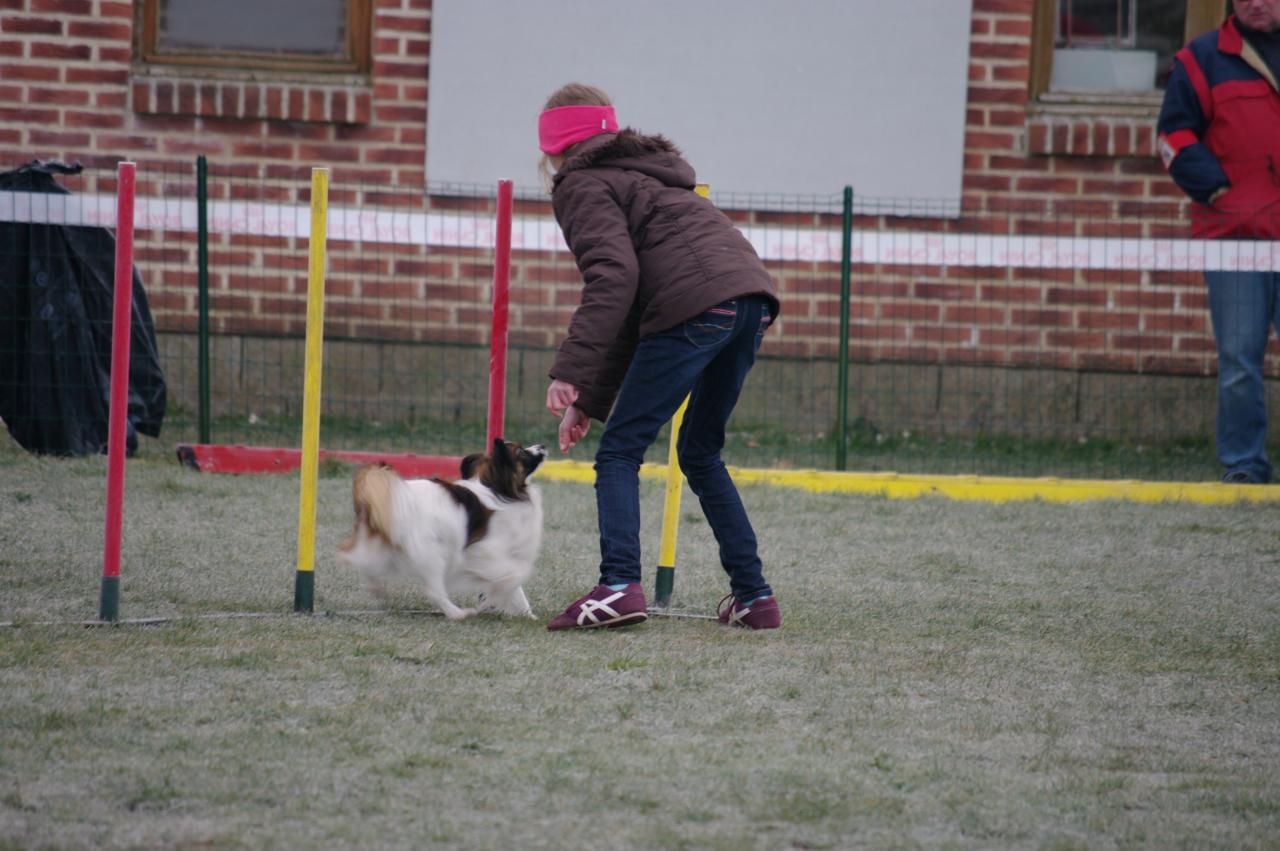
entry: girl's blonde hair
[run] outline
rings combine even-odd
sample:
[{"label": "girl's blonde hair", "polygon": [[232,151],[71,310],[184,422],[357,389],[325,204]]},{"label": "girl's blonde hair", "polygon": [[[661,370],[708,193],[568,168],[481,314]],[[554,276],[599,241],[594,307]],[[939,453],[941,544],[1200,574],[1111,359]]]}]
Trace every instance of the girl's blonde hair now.
[{"label": "girl's blonde hair", "polygon": [[[566,106],[612,106],[613,102],[605,91],[597,87],[586,84],[574,82],[565,85],[553,92],[547,99],[543,107],[543,111]],[[546,188],[550,191],[555,170],[550,156],[543,154],[539,162],[539,172]]]},{"label": "girl's blonde hair", "polygon": [[613,104],[608,94],[598,87],[575,82],[567,84],[554,92],[549,96],[543,108],[545,110],[566,106],[612,106]]}]

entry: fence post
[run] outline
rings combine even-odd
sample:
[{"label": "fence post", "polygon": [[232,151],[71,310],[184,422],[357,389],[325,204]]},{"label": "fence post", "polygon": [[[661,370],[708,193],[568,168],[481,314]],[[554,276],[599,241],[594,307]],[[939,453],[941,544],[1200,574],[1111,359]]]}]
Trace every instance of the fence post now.
[{"label": "fence post", "polygon": [[847,469],[848,374],[849,318],[851,303],[852,225],[853,187],[845,186],[843,194],[843,209],[839,349],[836,436],[837,440],[835,466],[840,472]]},{"label": "fence post", "polygon": [[198,279],[198,418],[199,442],[206,445],[211,443],[211,397],[209,352],[208,238],[207,207],[208,203],[207,184],[207,159],[203,154],[197,157]]}]

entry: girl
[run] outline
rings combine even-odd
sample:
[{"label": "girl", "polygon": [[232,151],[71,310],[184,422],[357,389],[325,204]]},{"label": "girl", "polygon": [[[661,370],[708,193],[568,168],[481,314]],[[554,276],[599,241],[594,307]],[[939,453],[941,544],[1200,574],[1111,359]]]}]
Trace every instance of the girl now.
[{"label": "girl", "polygon": [[554,213],[585,281],[582,297],[551,368],[546,407],[562,419],[559,429],[560,450],[565,453],[587,434],[590,417],[606,422],[595,462],[601,557],[599,584],[547,624],[550,630],[630,625],[647,620],[647,605],[642,587],[638,471],[647,449],[687,395],[692,394],[677,442],[678,460],[717,540],[732,592],[720,605],[720,623],[768,630],[780,626],[779,606],[763,576],[755,535],[736,489],[720,457],[727,422],[765,332],[780,308],[773,282],[750,244],[717,208],[694,191],[695,173],[668,139],[619,128],[609,97],[596,87],[571,83],[550,96],[538,123],[544,175],[550,178]]}]

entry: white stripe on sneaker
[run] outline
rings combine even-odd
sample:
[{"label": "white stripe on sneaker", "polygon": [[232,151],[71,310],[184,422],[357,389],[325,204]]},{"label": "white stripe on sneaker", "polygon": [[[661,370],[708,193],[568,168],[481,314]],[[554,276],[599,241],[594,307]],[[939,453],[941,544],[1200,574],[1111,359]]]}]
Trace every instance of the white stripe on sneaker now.
[{"label": "white stripe on sneaker", "polygon": [[616,619],[620,617],[618,612],[609,605],[624,596],[624,591],[617,591],[612,595],[601,600],[589,599],[580,604],[580,610],[577,620],[579,626],[584,626],[586,619],[590,619],[592,625],[598,625],[602,623],[596,612],[604,612],[609,620]]}]

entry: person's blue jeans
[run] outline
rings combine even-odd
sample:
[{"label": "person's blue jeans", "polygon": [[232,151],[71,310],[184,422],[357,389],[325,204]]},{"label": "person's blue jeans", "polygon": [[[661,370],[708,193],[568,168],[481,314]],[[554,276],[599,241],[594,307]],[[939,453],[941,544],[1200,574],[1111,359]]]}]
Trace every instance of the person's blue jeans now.
[{"label": "person's blue jeans", "polygon": [[687,394],[691,398],[676,442],[680,465],[718,542],[721,564],[729,576],[731,590],[740,601],[772,593],[763,577],[756,537],[736,488],[719,455],[725,441],[725,425],[735,405],[771,317],[766,299],[753,296],[730,300],[672,329],[643,337],[638,345],[602,435],[595,463],[601,554],[601,582],[608,585],[641,580],[640,513],[638,472],[647,448],[654,442],[660,427],[670,419]]},{"label": "person's blue jeans", "polygon": [[1218,353],[1218,386],[1216,436],[1217,453],[1228,474],[1243,473],[1253,482],[1264,483],[1271,481],[1273,471],[1265,450],[1267,418],[1263,372],[1264,355],[1272,326],[1280,330],[1280,272],[1205,271],[1213,329]]}]

